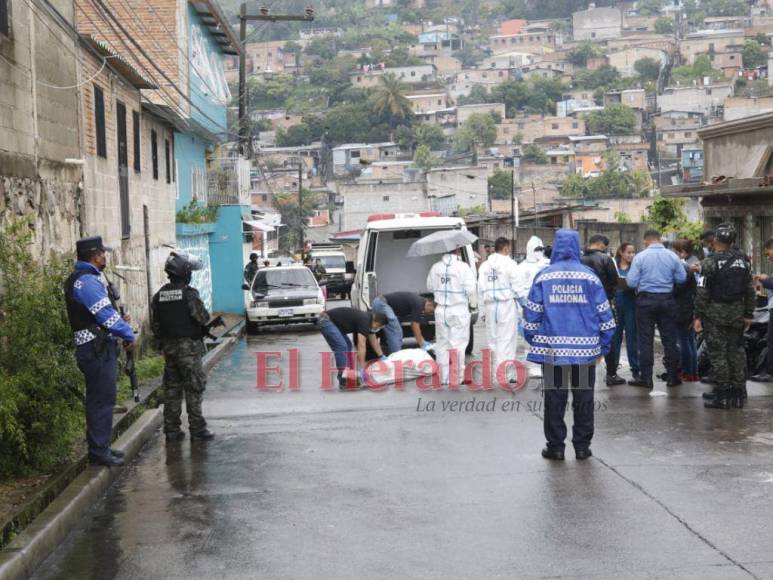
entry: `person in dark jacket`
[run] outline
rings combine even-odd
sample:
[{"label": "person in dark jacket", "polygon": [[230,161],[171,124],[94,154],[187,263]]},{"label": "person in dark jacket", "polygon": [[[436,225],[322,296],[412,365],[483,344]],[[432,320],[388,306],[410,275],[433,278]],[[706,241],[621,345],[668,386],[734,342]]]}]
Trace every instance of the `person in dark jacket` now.
[{"label": "person in dark jacket", "polygon": [[[764,371],[754,375],[749,379],[755,382],[769,382],[773,381],[773,316],[770,316],[768,324],[767,343],[766,367]],[[759,274],[754,276],[755,282],[760,283],[763,288],[767,290],[768,294],[768,308],[769,314],[773,309],[773,277],[765,274]],[[766,255],[769,261],[773,263],[773,237],[767,240],[764,247]]]},{"label": "person in dark jacket", "polygon": [[560,229],[556,234],[550,265],[541,271],[536,277],[524,306],[524,335],[531,347],[527,360],[543,365],[544,427],[547,444],[541,455],[546,459],[563,460],[566,432],[564,419],[569,389],[572,391],[574,420],[572,440],[577,459],[584,460],[592,455],[590,447],[594,429],[594,406],[595,364],[610,348],[616,325],[605,291],[597,275],[580,262],[579,235],[576,230]]},{"label": "person in dark jacket", "polygon": [[259,268],[258,259],[258,254],[254,252],[249,255],[249,261],[244,269],[244,280],[249,284],[251,284]]},{"label": "person in dark jacket", "polygon": [[[618,319],[615,303],[615,296],[619,280],[619,276],[614,262],[608,253],[609,239],[605,236],[597,234],[591,237],[582,257],[581,262],[595,272],[601,281],[616,320]],[[614,353],[611,349],[609,354],[605,357],[606,371],[606,386],[612,386],[626,384],[625,380],[617,375],[617,370],[619,359],[614,357]]]},{"label": "person in dark jacket", "polygon": [[698,372],[698,359],[695,333],[693,328],[694,312],[694,304],[697,292],[697,278],[691,271],[692,266],[701,261],[694,254],[693,242],[686,239],[678,239],[673,243],[672,248],[682,261],[687,273],[687,279],[685,284],[675,286],[674,295],[677,307],[676,312],[676,319],[678,332],[677,339],[680,352],[681,368],[679,378],[686,382],[696,382],[700,380]]},{"label": "person in dark jacket", "polygon": [[624,242],[617,248],[615,259],[622,285],[617,289],[615,297],[616,318],[617,328],[607,360],[607,364],[616,371],[619,366],[620,357],[622,349],[623,335],[625,335],[627,357],[634,380],[640,378],[640,370],[637,341],[636,306],[636,296],[635,291],[627,287],[624,282],[635,254],[635,247],[632,243]]}]

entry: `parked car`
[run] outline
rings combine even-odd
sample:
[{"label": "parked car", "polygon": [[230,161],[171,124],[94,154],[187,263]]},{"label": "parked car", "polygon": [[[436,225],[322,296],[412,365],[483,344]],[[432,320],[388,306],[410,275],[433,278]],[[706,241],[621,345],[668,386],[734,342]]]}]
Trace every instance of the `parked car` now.
[{"label": "parked car", "polygon": [[[379,295],[397,291],[411,291],[429,297],[426,286],[427,275],[432,265],[440,259],[440,255],[411,258],[406,257],[408,250],[415,241],[438,230],[467,229],[464,220],[457,217],[444,217],[438,212],[427,211],[418,213],[402,214],[377,214],[369,217],[359,245],[354,281],[351,291],[352,306],[358,310],[369,311],[373,300]],[[471,245],[462,249],[461,259],[471,267],[477,277],[475,254]],[[426,317],[422,322],[422,332],[425,338],[432,339],[435,333],[434,318]],[[478,314],[476,309],[472,314],[468,352],[473,350],[473,335],[472,326],[476,323]],[[412,336],[409,321],[402,321],[404,336]]]},{"label": "parked car", "polygon": [[258,332],[260,326],[269,325],[283,325],[295,323],[314,323],[325,308],[325,301],[321,290],[312,272],[306,266],[294,266],[270,267],[259,269],[251,285],[246,283],[242,286],[245,291],[245,309],[246,331],[251,334]]},{"label": "parked car", "polygon": [[309,254],[312,264],[318,259],[320,260],[325,269],[325,273],[322,277],[322,281],[326,284],[328,296],[329,298],[335,295],[345,298],[349,294],[354,276],[348,276],[347,272],[346,257],[341,244],[325,243],[319,243],[317,244],[312,244]]}]

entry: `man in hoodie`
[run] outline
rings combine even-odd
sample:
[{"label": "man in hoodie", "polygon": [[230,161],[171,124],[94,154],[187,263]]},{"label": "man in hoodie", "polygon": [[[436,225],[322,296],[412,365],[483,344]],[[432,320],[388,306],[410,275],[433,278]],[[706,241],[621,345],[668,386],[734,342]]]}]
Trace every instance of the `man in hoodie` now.
[{"label": "man in hoodie", "polygon": [[[517,265],[516,274],[516,280],[514,287],[519,312],[517,313],[519,321],[522,325],[523,315],[523,308],[530,291],[533,282],[539,272],[549,265],[550,261],[544,257],[544,248],[542,240],[536,236],[532,236],[527,243],[526,259]],[[537,365],[530,365],[529,371],[529,375],[534,378],[539,378],[542,376],[541,367]]]},{"label": "man in hoodie", "polygon": [[[495,373],[503,362],[515,360],[517,341],[516,327],[517,319],[515,297],[515,289],[517,264],[510,258],[511,243],[503,236],[495,241],[494,251],[480,267],[478,278],[478,302],[483,304],[483,315],[485,319],[489,347],[492,351]],[[514,383],[514,374],[508,370]]]},{"label": "man in hoodie", "polygon": [[615,329],[615,321],[601,281],[593,271],[580,262],[579,236],[576,230],[561,229],[556,234],[550,265],[537,275],[524,308],[526,320],[524,327],[525,336],[531,347],[527,360],[543,364],[544,428],[547,444],[541,455],[546,459],[563,460],[566,434],[564,416],[570,388],[572,392],[574,421],[572,441],[578,461],[592,456],[590,446],[594,429],[594,404],[595,364],[610,348]]},{"label": "man in hoodie", "polygon": [[477,296],[475,275],[471,267],[462,261],[458,249],[444,255],[430,270],[427,280],[427,290],[433,293],[436,306],[434,314],[436,334],[435,352],[442,385],[448,385],[450,380],[450,360],[455,360],[455,384],[461,384],[464,379],[464,358],[469,338],[471,318],[470,307],[477,307]]},{"label": "man in hoodie", "polygon": [[[588,245],[581,259],[582,263],[593,270],[601,281],[617,321],[614,299],[619,283],[619,277],[615,263],[608,253],[609,240],[605,235],[595,234],[589,240]],[[606,364],[606,386],[614,386],[626,384],[626,380],[617,375],[617,364],[612,356],[606,356],[605,360]]]}]

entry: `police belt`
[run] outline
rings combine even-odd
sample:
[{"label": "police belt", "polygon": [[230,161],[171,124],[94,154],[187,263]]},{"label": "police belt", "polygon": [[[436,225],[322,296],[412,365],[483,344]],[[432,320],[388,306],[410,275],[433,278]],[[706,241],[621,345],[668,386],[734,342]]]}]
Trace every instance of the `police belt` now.
[{"label": "police belt", "polygon": [[642,297],[673,298],[674,295],[672,291],[660,293],[654,292],[641,291],[637,293],[637,297]]}]

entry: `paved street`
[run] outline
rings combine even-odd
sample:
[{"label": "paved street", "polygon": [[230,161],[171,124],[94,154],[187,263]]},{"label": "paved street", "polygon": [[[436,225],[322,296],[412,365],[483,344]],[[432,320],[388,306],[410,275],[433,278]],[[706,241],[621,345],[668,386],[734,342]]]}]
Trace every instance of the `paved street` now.
[{"label": "paved street", "polygon": [[[204,579],[523,578],[773,578],[773,436],[771,401],[764,387],[751,387],[750,406],[743,411],[720,412],[703,410],[698,386],[684,386],[658,399],[628,386],[598,389],[594,459],[578,464],[570,452],[565,464],[548,463],[538,455],[543,443],[538,391],[530,389],[511,397],[522,404],[519,410],[502,412],[501,404],[512,396],[502,393],[419,393],[412,384],[403,392],[322,392],[319,387],[317,353],[326,349],[322,337],[309,328],[293,328],[244,339],[212,373],[204,410],[219,438],[208,444],[166,446],[160,433],[34,578]],[[302,349],[301,392],[261,392],[255,388],[256,350]],[[443,412],[440,401],[473,399],[490,401],[497,397],[494,412]],[[436,400],[435,412],[417,411],[419,396],[423,407]],[[479,323],[476,350],[484,343],[484,330]]]}]

